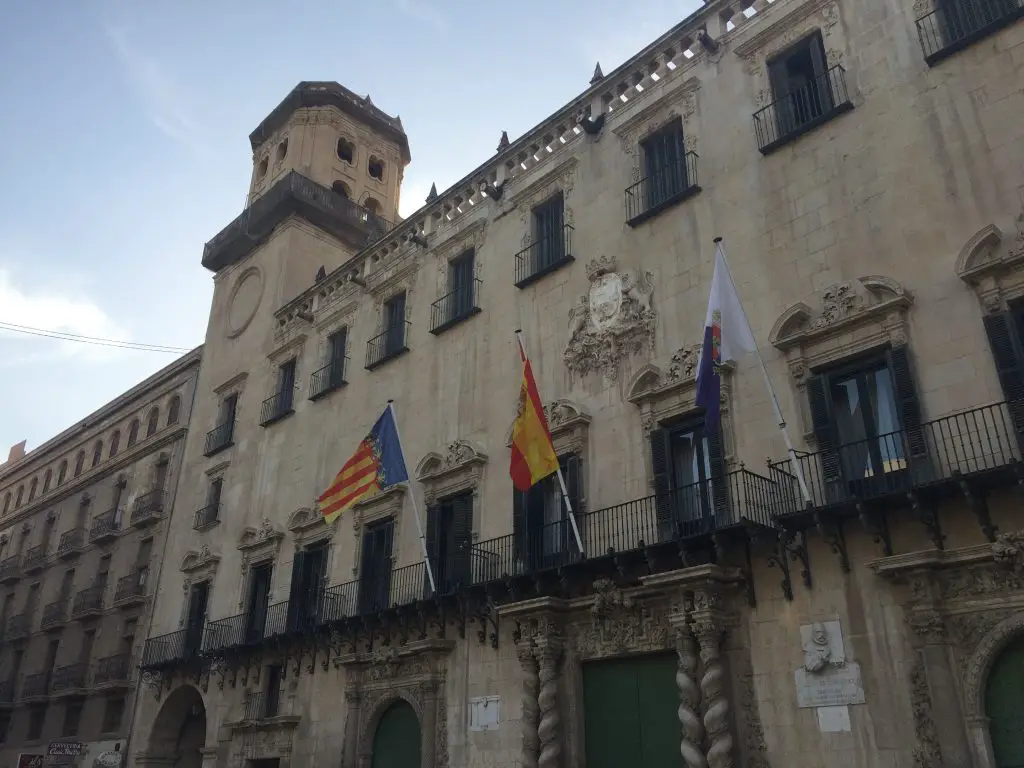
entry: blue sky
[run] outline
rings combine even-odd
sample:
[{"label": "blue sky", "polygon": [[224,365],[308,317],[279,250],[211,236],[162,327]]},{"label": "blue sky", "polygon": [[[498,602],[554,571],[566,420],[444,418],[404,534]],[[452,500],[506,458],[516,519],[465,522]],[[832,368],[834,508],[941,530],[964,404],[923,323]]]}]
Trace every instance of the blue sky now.
[{"label": "blue sky", "polygon": [[[420,207],[433,181],[443,190],[493,153],[503,129],[513,140],[585,88],[598,59],[606,73],[696,9],[695,0],[519,0],[518,4],[461,0],[307,0],[289,4],[264,0],[50,0],[8,6],[0,34],[0,322],[93,336],[188,348],[203,341],[212,287],[211,276],[199,266],[203,244],[243,209],[251,168],[249,133],[299,80],[337,80],[403,120],[414,158],[405,175],[401,211],[405,216]],[[45,339],[0,329],[0,462],[9,446],[27,437],[30,450],[173,360],[175,356]]]}]

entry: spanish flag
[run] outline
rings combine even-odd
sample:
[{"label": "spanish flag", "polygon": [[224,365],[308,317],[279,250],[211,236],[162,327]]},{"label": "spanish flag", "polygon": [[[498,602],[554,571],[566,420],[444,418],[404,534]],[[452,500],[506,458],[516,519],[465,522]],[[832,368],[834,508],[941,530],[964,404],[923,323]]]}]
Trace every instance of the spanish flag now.
[{"label": "spanish flag", "polygon": [[338,516],[358,502],[374,495],[385,488],[408,480],[408,474],[391,404],[389,404],[369,433],[361,442],[352,457],[345,463],[328,488],[318,499],[318,505],[326,523],[332,523]]},{"label": "spanish flag", "polygon": [[521,386],[518,404],[518,414],[513,427],[512,438],[510,474],[515,488],[524,492],[541,480],[559,470],[559,465],[531,366],[520,340],[520,353],[523,365]]}]

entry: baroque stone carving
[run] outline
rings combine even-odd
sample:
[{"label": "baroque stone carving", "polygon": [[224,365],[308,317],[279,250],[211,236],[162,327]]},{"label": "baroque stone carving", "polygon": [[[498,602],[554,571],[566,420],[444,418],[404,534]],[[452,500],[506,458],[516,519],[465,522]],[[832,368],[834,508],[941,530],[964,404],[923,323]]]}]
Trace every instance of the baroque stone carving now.
[{"label": "baroque stone carving", "polygon": [[619,362],[627,355],[641,351],[652,344],[656,315],[651,305],[654,275],[649,272],[637,273],[631,269],[617,270],[614,258],[603,256],[588,263],[586,269],[591,285],[588,293],[582,296],[570,311],[569,342],[563,356],[564,362],[571,371],[581,374],[600,372],[610,379],[617,378]]},{"label": "baroque stone carving", "polygon": [[706,768],[707,762],[701,748],[704,737],[704,726],[699,714],[701,692],[696,682],[698,663],[695,640],[688,626],[683,624],[676,627],[676,648],[678,659],[678,665],[676,675],[676,684],[679,691],[680,703],[677,712],[682,732],[680,750],[686,768]]},{"label": "baroque stone carving", "polygon": [[919,744],[913,751],[915,768],[932,768],[942,764],[942,755],[938,740],[938,735],[932,715],[932,705],[923,661],[919,658],[912,667],[910,676],[912,713],[916,738]]},{"label": "baroque stone carving", "polygon": [[431,504],[438,498],[478,488],[482,479],[483,469],[488,460],[488,456],[468,440],[458,439],[448,444],[442,453],[432,452],[426,455],[416,467],[415,476],[423,484],[426,503]]},{"label": "baroque stone carving", "polygon": [[522,691],[522,730],[521,734],[522,742],[520,765],[524,768],[537,768],[537,757],[540,744],[538,730],[539,707],[538,703],[539,681],[539,674],[535,648],[531,637],[525,637],[516,644],[517,656],[521,664],[523,680]]},{"label": "baroque stone carving", "polygon": [[547,635],[536,639],[536,650],[539,672],[539,690],[538,697],[539,717],[538,734],[540,745],[538,768],[559,768],[561,752],[561,727],[558,705],[558,666],[562,652],[561,640],[556,636]]},{"label": "baroque stone carving", "polygon": [[1018,576],[1024,576],[1024,531],[1016,531],[998,534],[992,546],[994,560],[999,564],[1010,569]]},{"label": "baroque stone carving", "polygon": [[988,594],[1003,591],[1015,591],[1024,589],[1024,574],[994,564],[987,566],[981,565],[940,573],[938,582],[941,599],[950,600]]},{"label": "baroque stone carving", "polygon": [[695,623],[694,628],[699,638],[700,654],[704,669],[700,684],[705,729],[707,736],[707,760],[710,768],[733,768],[733,739],[729,729],[730,713],[730,705],[725,689],[725,673],[720,654],[721,630],[714,621],[699,618]]},{"label": "baroque stone carving", "polygon": [[637,603],[607,587],[604,596],[599,595],[591,609],[591,621],[572,625],[575,648],[581,658],[596,658],[613,655],[627,651],[632,652],[663,650],[669,647],[669,629],[660,612],[655,612],[647,603]]},{"label": "baroque stone carving", "polygon": [[741,717],[737,719],[742,723],[746,760],[744,764],[750,768],[770,768],[767,756],[767,746],[765,740],[764,730],[759,713],[752,666],[748,650],[736,660],[732,670],[737,682],[737,707]]},{"label": "baroque stone carving", "polygon": [[821,672],[832,664],[832,656],[827,629],[822,623],[816,623],[812,626],[810,647],[804,650],[804,669],[810,673],[816,674]]}]

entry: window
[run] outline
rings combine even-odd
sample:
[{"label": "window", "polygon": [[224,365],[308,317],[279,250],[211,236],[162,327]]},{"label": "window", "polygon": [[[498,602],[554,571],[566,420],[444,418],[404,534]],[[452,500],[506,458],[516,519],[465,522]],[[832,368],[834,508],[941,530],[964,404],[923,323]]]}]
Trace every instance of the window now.
[{"label": "window", "polygon": [[203,581],[192,585],[189,592],[183,651],[186,658],[190,658],[200,650],[206,618],[210,588],[210,581]]},{"label": "window", "polygon": [[345,138],[339,138],[336,149],[337,155],[340,159],[347,163],[352,164],[354,159],[355,149],[354,144]]},{"label": "window", "polygon": [[933,65],[950,55],[1012,23],[1024,14],[1024,8],[1015,0],[937,0],[933,11],[917,20],[917,27],[927,64]]},{"label": "window", "polygon": [[57,484],[59,486],[65,482],[67,473],[68,467],[67,460],[62,460],[59,466]]},{"label": "window", "polygon": [[106,586],[108,581],[111,563],[111,555],[107,554],[102,556],[98,562],[96,574],[94,581],[94,586]]},{"label": "window", "polygon": [[132,447],[137,441],[140,427],[140,423],[138,419],[134,419],[130,425],[127,446]]},{"label": "window", "polygon": [[220,425],[229,425],[235,422],[238,398],[237,393],[232,393],[222,399],[220,407]]},{"label": "window", "polygon": [[470,313],[475,306],[474,286],[475,274],[475,251],[470,249],[449,263],[449,286],[452,298],[452,319],[464,317]]},{"label": "window", "polygon": [[394,527],[394,520],[388,519],[365,526],[362,538],[359,575],[359,609],[361,613],[372,613],[388,607],[390,602],[390,582]]},{"label": "window", "polygon": [[79,451],[76,460],[74,474],[75,478],[79,476],[83,470],[85,461],[85,451]]},{"label": "window", "polygon": [[171,399],[168,406],[168,410],[166,424],[168,426],[176,425],[178,423],[180,416],[180,409],[181,401],[179,396],[175,395]]},{"label": "window", "polygon": [[34,500],[36,496],[38,487],[38,478],[33,478],[30,483],[30,488],[29,492],[28,501],[30,502]]},{"label": "window", "polygon": [[119,449],[120,437],[120,430],[115,430],[112,435],[108,454],[108,458],[113,458],[117,453]]},{"label": "window", "polygon": [[73,589],[75,570],[70,568],[69,570],[65,571],[62,577],[59,595],[61,599],[65,599],[69,597]]},{"label": "window", "polygon": [[206,505],[197,516],[195,527],[200,528],[211,525],[219,519],[219,511],[223,487],[223,477],[218,477],[211,480],[207,493]]},{"label": "window", "polygon": [[533,209],[531,219],[531,245],[516,255],[516,286],[522,287],[563,264],[570,259],[568,247],[568,240],[571,227],[566,226],[564,220],[564,196],[560,192]]},{"label": "window", "polygon": [[151,557],[153,545],[153,538],[146,538],[140,542],[136,560],[136,566],[141,567],[149,564]]},{"label": "window", "polygon": [[381,216],[381,204],[375,199],[371,197],[367,197],[363,204],[364,209],[377,216]]},{"label": "window", "polygon": [[149,413],[147,419],[146,437],[150,437],[157,431],[159,422],[159,413],[158,409],[154,407]]},{"label": "window", "polygon": [[278,366],[276,387],[273,395],[266,399],[261,406],[260,425],[266,426],[292,413],[293,408],[297,361],[294,357]]},{"label": "window", "polygon": [[24,486],[19,486],[16,493],[15,508],[19,508],[23,502],[24,490]]},{"label": "window", "polygon": [[92,460],[91,467],[96,467],[100,462],[102,457],[102,453],[103,445],[101,440],[97,440],[93,448]]},{"label": "window", "polygon": [[288,629],[294,631],[307,631],[315,627],[318,622],[322,592],[326,585],[327,557],[327,549],[326,542],[319,542],[304,549],[297,551],[293,560],[288,615]]},{"label": "window", "polygon": [[349,187],[343,182],[339,180],[334,182],[331,187],[333,192],[347,199],[351,199],[351,193]]},{"label": "window", "polygon": [[0,710],[0,744],[6,744],[10,728],[12,714],[12,710]]},{"label": "window", "polygon": [[371,177],[379,181],[383,179],[385,166],[384,162],[375,156],[371,156],[368,162],[367,169],[368,172]]},{"label": "window", "polygon": [[657,428],[651,432],[651,452],[656,500],[656,513],[659,541],[666,541],[712,531],[720,521],[715,516],[727,513],[728,505],[724,495],[724,482],[725,466],[720,433],[716,431],[709,433],[705,428],[703,417],[696,417]]},{"label": "window", "polygon": [[281,683],[283,675],[283,668],[279,665],[272,665],[267,667],[265,695],[266,700],[264,713],[265,717],[274,717],[279,714],[280,694]]},{"label": "window", "polygon": [[114,733],[120,730],[125,708],[125,697],[113,697],[106,700],[101,730],[101,733]]},{"label": "window", "polygon": [[284,160],[287,154],[289,143],[287,137],[278,144],[275,157],[275,162],[280,163]]},{"label": "window", "polygon": [[34,706],[29,709],[29,722],[26,737],[27,741],[37,741],[41,739],[47,710],[46,705]]},{"label": "window", "polygon": [[681,120],[677,119],[641,142],[643,162],[642,200],[645,212],[654,212],[679,199],[692,186],[687,167],[687,156]]},{"label": "window", "polygon": [[406,296],[404,292],[392,297],[384,304],[385,350],[385,355],[394,355],[405,346],[406,314]]},{"label": "window", "polygon": [[[557,474],[553,474],[539,482],[526,492],[513,491],[513,549],[517,566],[527,571],[531,571],[558,566],[566,562],[566,557],[574,553],[576,546]],[[576,455],[559,456],[559,462],[574,512],[579,515],[580,461]]]},{"label": "window", "polygon": [[51,488],[52,476],[52,469],[47,469],[44,475],[44,480],[42,490],[43,494],[47,493]]},{"label": "window", "polygon": [[78,700],[68,701],[65,705],[64,720],[61,735],[65,737],[77,736],[83,708],[83,702]]},{"label": "window", "polygon": [[326,341],[326,357],[323,367],[314,373],[311,379],[310,390],[310,399],[316,399],[334,390],[339,388],[345,384],[347,340],[347,329],[343,328],[331,334]]},{"label": "window", "polygon": [[257,642],[264,637],[273,573],[273,562],[264,562],[252,566],[249,571],[249,581],[246,605],[245,633],[247,642]]},{"label": "window", "polygon": [[470,548],[472,544],[473,491],[468,491],[445,499],[427,509],[426,539],[427,551],[433,570],[437,589],[440,594],[449,594],[470,581]]}]

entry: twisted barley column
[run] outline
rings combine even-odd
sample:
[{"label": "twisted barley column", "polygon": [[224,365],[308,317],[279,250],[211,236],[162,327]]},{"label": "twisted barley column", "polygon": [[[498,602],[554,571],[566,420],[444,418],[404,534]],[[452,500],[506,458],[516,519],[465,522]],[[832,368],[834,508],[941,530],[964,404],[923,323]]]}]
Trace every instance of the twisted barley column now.
[{"label": "twisted barley column", "polygon": [[537,723],[539,711],[538,704],[538,665],[532,643],[524,643],[517,647],[517,653],[522,669],[523,676],[522,699],[522,750],[520,762],[522,768],[537,768],[537,757],[540,742]]},{"label": "twisted barley column", "polygon": [[685,768],[707,768],[708,764],[701,749],[704,735],[704,727],[698,712],[701,695],[696,680],[698,661],[694,638],[688,627],[684,626],[677,628],[677,644],[678,664],[675,678],[680,697],[680,702],[677,713],[682,732],[680,750]]},{"label": "twisted barley column", "polygon": [[701,659],[704,665],[704,672],[700,685],[704,708],[704,724],[707,735],[707,762],[710,768],[733,768],[733,740],[729,730],[729,703],[724,690],[724,669],[720,658],[719,643],[722,632],[712,627],[704,627],[699,633]]},{"label": "twisted barley column", "polygon": [[560,740],[560,720],[557,704],[557,665],[560,649],[555,645],[547,641],[538,642],[539,682],[540,687],[538,700],[540,712],[538,732],[540,743],[539,768],[559,768],[561,747]]}]

